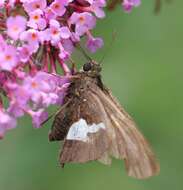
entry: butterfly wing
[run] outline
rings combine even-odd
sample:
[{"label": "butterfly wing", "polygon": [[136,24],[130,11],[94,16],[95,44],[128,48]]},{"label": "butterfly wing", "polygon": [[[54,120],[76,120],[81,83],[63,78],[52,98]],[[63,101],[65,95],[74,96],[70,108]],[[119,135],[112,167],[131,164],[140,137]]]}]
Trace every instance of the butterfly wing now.
[{"label": "butterfly wing", "polygon": [[[107,115],[104,109],[102,104],[97,96],[93,96],[92,92],[88,88],[85,92],[76,97],[71,101],[71,105],[75,105],[69,107],[68,112],[73,115],[68,116],[73,119],[70,123],[69,130],[65,138],[62,150],[60,154],[60,164],[69,163],[82,163],[90,161],[99,159],[109,149],[111,142],[106,130],[106,126],[110,121],[107,117]],[[95,84],[94,86],[98,88]]]},{"label": "butterfly wing", "polygon": [[118,159],[124,159],[126,168],[129,176],[142,179],[143,178],[147,178],[151,176],[155,175],[159,173],[159,165],[152,150],[147,141],[142,134],[137,128],[136,125],[132,119],[128,114],[121,106],[118,101],[114,98],[109,90],[99,91],[94,91],[92,90],[95,95],[100,98],[106,113],[112,124],[109,128],[108,132],[112,140],[112,144],[108,152],[108,156],[110,155]]},{"label": "butterfly wing", "polygon": [[60,141],[64,140],[65,137],[68,132],[70,126],[72,121],[71,122],[70,115],[71,117],[73,113],[72,112],[73,110],[71,109],[70,111],[70,108],[72,104],[72,99],[67,99],[65,103],[58,112],[55,117],[50,131],[49,134],[49,141]]}]

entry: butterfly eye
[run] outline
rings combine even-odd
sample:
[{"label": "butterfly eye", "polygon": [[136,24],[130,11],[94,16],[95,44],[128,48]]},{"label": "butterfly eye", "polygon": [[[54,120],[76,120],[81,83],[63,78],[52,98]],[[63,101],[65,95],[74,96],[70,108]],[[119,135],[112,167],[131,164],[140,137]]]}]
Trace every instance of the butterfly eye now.
[{"label": "butterfly eye", "polygon": [[86,71],[90,71],[92,68],[92,66],[90,62],[86,63],[83,65],[83,70]]}]

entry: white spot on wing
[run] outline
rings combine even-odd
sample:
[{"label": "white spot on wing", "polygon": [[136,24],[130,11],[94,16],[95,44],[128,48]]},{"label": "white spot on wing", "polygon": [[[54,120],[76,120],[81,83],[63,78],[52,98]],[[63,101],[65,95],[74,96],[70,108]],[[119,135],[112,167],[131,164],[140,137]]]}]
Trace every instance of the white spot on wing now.
[{"label": "white spot on wing", "polygon": [[95,133],[101,129],[105,129],[105,127],[104,123],[95,124],[95,123],[91,125],[88,125],[86,121],[85,120],[81,118],[80,120],[72,124],[72,126],[71,126],[67,135],[66,139],[71,140],[77,140],[85,142],[87,142],[88,138],[88,133]]}]

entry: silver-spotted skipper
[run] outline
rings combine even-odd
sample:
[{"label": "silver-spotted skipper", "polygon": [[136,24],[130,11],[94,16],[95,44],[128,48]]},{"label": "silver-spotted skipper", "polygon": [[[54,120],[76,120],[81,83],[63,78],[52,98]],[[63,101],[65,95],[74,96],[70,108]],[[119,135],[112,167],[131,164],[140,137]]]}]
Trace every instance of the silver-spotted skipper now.
[{"label": "silver-spotted skipper", "polygon": [[66,97],[65,98],[63,107],[55,117],[49,136],[49,141],[64,141],[62,150],[61,151],[59,159],[61,164],[70,163],[84,163],[90,161],[97,160],[105,164],[110,164],[112,157],[119,159],[123,159],[129,176],[141,179],[150,177],[159,173],[159,165],[147,141],[136,127],[136,125],[133,120],[113,96],[110,90],[103,85],[100,74],[101,68],[99,64],[93,61],[84,65],[82,71],[76,73],[73,78]]}]

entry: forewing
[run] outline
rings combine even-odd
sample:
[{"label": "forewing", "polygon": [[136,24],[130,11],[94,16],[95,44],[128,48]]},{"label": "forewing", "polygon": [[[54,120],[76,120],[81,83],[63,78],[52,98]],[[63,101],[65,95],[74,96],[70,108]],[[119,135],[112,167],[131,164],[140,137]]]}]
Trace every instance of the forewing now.
[{"label": "forewing", "polygon": [[72,108],[74,106],[73,103],[76,103],[72,100],[74,99],[67,99],[65,103],[58,112],[55,117],[50,131],[49,134],[49,141],[59,141],[64,140],[66,135],[67,135],[69,128],[72,122],[71,117],[73,114],[74,110],[70,108]]},{"label": "forewing", "polygon": [[137,128],[136,125],[132,119],[127,113],[121,106],[118,101],[114,98],[109,90],[103,91],[93,91],[100,99],[103,104],[106,113],[111,122],[111,126],[107,128],[114,128],[108,131],[112,139],[112,144],[108,155],[111,155],[116,158],[120,159],[124,159],[126,168],[129,176],[141,179],[150,177],[159,173],[159,165],[152,150],[147,141],[141,133]]},{"label": "forewing", "polygon": [[79,102],[75,108],[75,112],[73,112],[73,116],[74,120],[70,128],[65,140],[60,156],[60,163],[62,164],[70,162],[73,163],[82,163],[94,160],[101,158],[104,153],[108,151],[111,143],[111,141],[106,130],[106,126],[110,121],[107,117],[107,115],[102,104],[97,96],[93,96],[93,94],[89,89],[78,98],[80,99],[75,101]]}]

